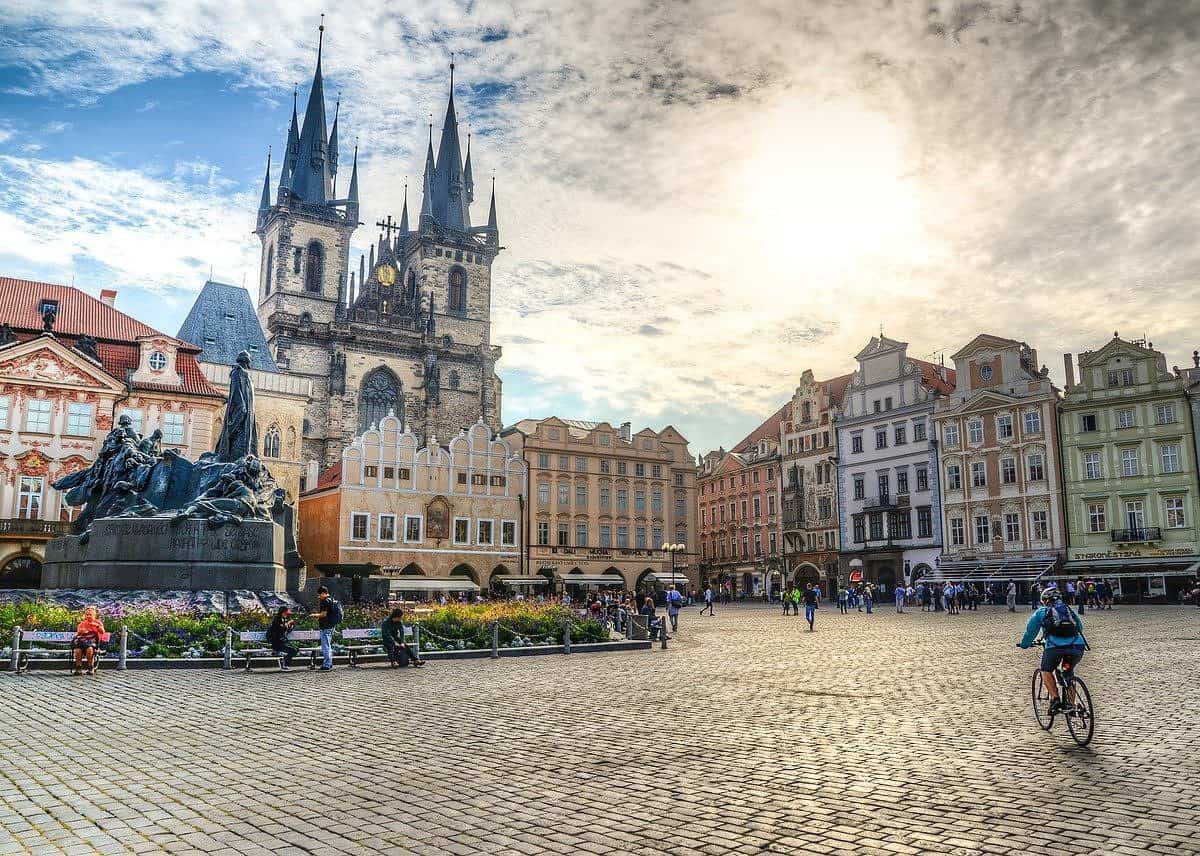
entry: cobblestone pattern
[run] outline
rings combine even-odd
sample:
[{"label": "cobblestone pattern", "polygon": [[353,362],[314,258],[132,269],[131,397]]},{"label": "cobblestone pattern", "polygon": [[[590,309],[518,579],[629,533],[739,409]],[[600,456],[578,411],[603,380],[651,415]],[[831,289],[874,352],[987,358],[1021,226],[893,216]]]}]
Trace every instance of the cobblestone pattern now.
[{"label": "cobblestone pattern", "polygon": [[436,663],[420,671],[373,668],[320,673],[137,672],[86,679],[52,673],[0,678],[0,853],[105,853],[664,854],[1043,854],[1200,854],[1196,659],[1200,614],[1175,608],[1128,609],[1086,616],[1093,648],[1083,667],[1098,708],[1097,738],[1088,750],[1074,748],[1060,719],[1053,733],[1039,731],[1028,707],[1035,653],[1013,648],[1026,614],[987,609],[972,615],[818,612],[817,633],[805,633],[802,620],[759,607],[719,608],[714,619],[687,609],[669,651]]}]

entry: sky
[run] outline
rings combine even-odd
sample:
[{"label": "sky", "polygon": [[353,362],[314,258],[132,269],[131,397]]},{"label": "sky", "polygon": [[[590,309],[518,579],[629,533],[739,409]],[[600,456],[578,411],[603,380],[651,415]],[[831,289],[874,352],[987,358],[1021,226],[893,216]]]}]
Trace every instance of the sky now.
[{"label": "sky", "polygon": [[[1196,272],[1200,267],[1200,4],[1191,0],[996,2],[849,0],[586,0],[358,2],[337,7],[304,0],[209,0],[164,4],[144,0],[0,2],[0,274],[118,290],[118,308],[173,334],[205,279],[255,283],[260,249],[252,230],[268,147],[283,148],[295,84],[303,111],[314,64],[319,16],[327,13],[323,68],[328,99],[340,92],[342,155],[358,140],[363,222],[399,214],[406,179],[417,193],[430,113],[440,129],[453,52],[459,120],[470,133],[477,190],[494,172],[503,252],[493,268],[493,341],[503,347],[504,423],[547,415],[680,429],[696,454],[735,444],[788,399],[806,368],[825,378],[854,370],[854,356],[878,331],[910,343],[909,355],[937,361],[984,331],[1029,342],[1061,383],[1063,352],[1098,348],[1112,335],[1148,337],[1176,366],[1199,347]],[[353,237],[354,253],[367,250],[377,231],[364,225]],[[477,193],[473,218],[486,218],[486,193]]]}]

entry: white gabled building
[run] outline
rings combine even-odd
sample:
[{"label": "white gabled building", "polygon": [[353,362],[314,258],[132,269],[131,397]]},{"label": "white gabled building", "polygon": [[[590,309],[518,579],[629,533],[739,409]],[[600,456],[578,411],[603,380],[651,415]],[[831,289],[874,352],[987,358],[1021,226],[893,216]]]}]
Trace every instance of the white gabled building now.
[{"label": "white gabled building", "polygon": [[907,343],[875,336],[857,356],[858,370],[852,375],[835,422],[837,433],[837,468],[841,546],[838,572],[842,585],[853,577],[891,586],[931,571],[941,551],[942,538],[936,446],[930,430],[935,397],[954,391],[954,371],[906,355]]}]

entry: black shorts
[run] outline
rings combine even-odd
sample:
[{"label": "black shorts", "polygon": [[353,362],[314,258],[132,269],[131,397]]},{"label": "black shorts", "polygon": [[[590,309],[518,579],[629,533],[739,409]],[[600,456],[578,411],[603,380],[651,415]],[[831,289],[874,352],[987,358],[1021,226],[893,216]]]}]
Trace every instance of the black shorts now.
[{"label": "black shorts", "polygon": [[1055,670],[1061,662],[1065,671],[1073,670],[1083,657],[1084,651],[1083,646],[1070,646],[1066,647],[1048,647],[1043,651],[1040,667],[1040,671],[1049,672]]},{"label": "black shorts", "polygon": [[73,649],[82,650],[88,650],[98,648],[98,643],[94,639],[77,639],[73,641]]}]

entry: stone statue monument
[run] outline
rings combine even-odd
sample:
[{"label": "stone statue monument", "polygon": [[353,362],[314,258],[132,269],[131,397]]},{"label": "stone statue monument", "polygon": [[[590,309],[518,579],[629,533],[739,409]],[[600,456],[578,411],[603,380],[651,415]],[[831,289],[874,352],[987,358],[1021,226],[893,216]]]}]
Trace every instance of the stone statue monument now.
[{"label": "stone statue monument", "polygon": [[80,507],[72,535],[55,539],[47,545],[42,582],[43,588],[232,589],[283,591],[291,580],[302,579],[303,562],[295,547],[294,510],[257,454],[258,441],[248,352],[242,351],[231,373],[229,398],[217,448],[192,462],[170,449],[161,450],[161,430],[144,437],[134,430],[129,416],[121,416],[89,468],[65,476],[54,483],[68,505]]}]

